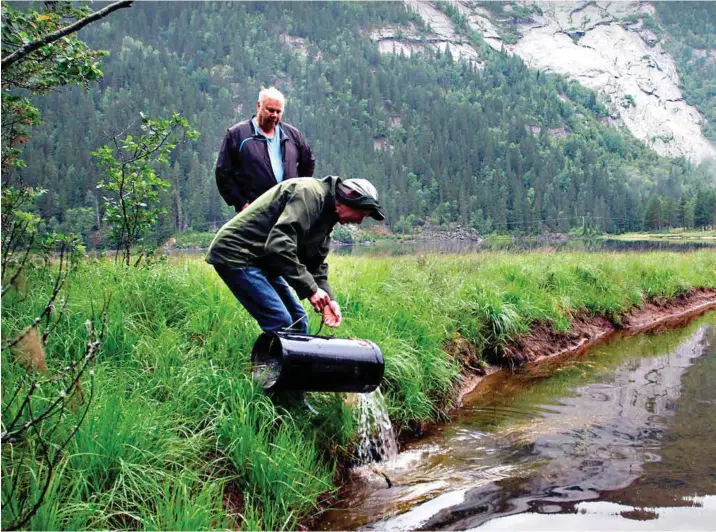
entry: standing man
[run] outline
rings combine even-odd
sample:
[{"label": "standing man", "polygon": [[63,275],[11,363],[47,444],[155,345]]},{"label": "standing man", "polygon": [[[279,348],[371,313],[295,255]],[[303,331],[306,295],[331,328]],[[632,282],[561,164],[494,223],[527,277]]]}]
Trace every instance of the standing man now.
[{"label": "standing man", "polygon": [[335,224],[361,223],[367,215],[382,221],[384,217],[375,187],[365,179],[342,179],[335,176],[328,176],[322,179],[302,178],[285,181],[266,192],[222,227],[212,241],[206,258],[239,301],[256,320],[263,331],[270,332],[289,328],[308,334],[308,318],[300,303],[288,287],[293,288],[301,299],[308,298],[315,310],[323,313],[324,323],[331,327],[338,327],[342,321],[341,310],[334,298],[328,280],[328,266],[325,261],[329,251],[330,235]]},{"label": "standing man", "polygon": [[262,89],[258,98],[256,115],[229,128],[222,144],[216,165],[215,175],[219,191],[225,202],[239,212],[273,186],[288,179],[299,177],[312,177],[315,166],[315,159],[309,146],[300,132],[292,126],[281,121],[285,100],[283,93],[272,87],[267,89]]}]

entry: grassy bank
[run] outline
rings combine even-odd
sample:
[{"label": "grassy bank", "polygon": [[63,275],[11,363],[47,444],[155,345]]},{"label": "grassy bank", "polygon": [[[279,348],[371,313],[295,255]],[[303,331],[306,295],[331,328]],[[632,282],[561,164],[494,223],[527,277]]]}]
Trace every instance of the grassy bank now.
[{"label": "grassy bank", "polygon": [[[276,408],[248,377],[249,353],[259,330],[212,270],[198,258],[158,264],[149,269],[124,271],[104,262],[86,262],[73,278],[67,310],[47,346],[50,372],[62,366],[63,359],[83,349],[91,305],[100,306],[104,294],[111,293],[104,344],[94,371],[94,396],[87,417],[59,461],[45,501],[27,529],[129,528],[191,530],[240,526],[246,529],[290,529],[313,508],[319,495],[331,488],[337,461],[349,457],[355,430],[351,409],[338,395],[315,395],[311,398],[322,414],[312,419],[301,411]],[[697,286],[716,286],[716,251],[703,251],[685,254],[525,254],[484,253],[479,255],[384,258],[332,257],[333,287],[343,308],[344,322],[337,335],[372,339],[382,348],[387,365],[383,387],[395,426],[404,427],[413,421],[437,419],[452,397],[464,364],[499,357],[502,347],[527,331],[535,320],[551,322],[559,330],[568,330],[571,316],[580,311],[602,314],[613,320],[650,297],[671,297]],[[3,296],[2,334],[8,339],[40,312],[47,295],[31,278],[23,289]],[[24,371],[16,365],[10,348],[2,352],[3,424],[14,414],[5,403]],[[470,361],[456,360],[443,348],[458,332],[474,344],[478,358]],[[3,491],[7,489],[8,465],[30,446],[18,442],[3,445]],[[30,471],[22,488],[37,491],[43,465],[25,460]],[[67,422],[80,415],[80,409],[65,412]],[[311,331],[318,331],[319,320],[312,314]],[[3,525],[13,517],[3,510]],[[52,387],[44,385],[37,400]]]}]

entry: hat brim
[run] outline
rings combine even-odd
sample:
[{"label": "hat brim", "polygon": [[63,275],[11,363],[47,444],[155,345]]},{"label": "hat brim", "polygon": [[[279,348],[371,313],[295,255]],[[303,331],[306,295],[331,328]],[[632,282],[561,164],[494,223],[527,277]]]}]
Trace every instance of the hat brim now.
[{"label": "hat brim", "polygon": [[377,207],[373,207],[371,211],[371,217],[377,221],[381,221],[385,220],[385,216],[381,209]]},{"label": "hat brim", "polygon": [[360,198],[358,199],[339,196],[337,199],[347,205],[355,208],[369,211],[371,217],[378,221],[382,221],[385,220],[385,215],[382,209],[376,201],[365,198]]}]

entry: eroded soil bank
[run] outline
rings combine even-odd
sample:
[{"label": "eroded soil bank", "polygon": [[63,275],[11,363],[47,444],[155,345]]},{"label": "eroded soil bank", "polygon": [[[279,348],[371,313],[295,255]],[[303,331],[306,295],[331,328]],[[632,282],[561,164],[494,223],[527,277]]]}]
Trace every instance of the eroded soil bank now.
[{"label": "eroded soil bank", "polygon": [[635,307],[617,320],[598,315],[594,316],[580,315],[573,317],[570,330],[566,332],[556,331],[549,323],[537,323],[532,326],[530,334],[523,337],[517,342],[508,346],[491,360],[492,364],[486,368],[474,368],[472,350],[465,340],[458,338],[449,344],[448,348],[455,355],[466,361],[466,367],[474,370],[465,372],[454,407],[460,407],[465,396],[475,389],[484,376],[504,368],[514,368],[529,364],[537,364],[541,361],[559,356],[569,356],[575,354],[605,340],[618,331],[627,335],[643,333],[664,328],[681,326],[686,321],[716,307],[716,288],[696,288],[670,299],[652,299],[640,308]]}]

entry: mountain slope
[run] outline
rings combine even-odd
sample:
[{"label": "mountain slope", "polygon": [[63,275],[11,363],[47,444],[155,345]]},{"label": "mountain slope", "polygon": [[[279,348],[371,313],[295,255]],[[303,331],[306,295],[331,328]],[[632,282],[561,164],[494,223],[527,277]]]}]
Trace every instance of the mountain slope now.
[{"label": "mountain slope", "polygon": [[[584,0],[577,2],[472,2],[457,0],[448,3],[469,29],[478,33],[489,46],[504,53],[518,55],[529,67],[550,73],[563,74],[598,92],[610,112],[608,122],[618,127],[623,125],[636,137],[662,155],[670,157],[686,157],[696,164],[716,157],[716,149],[701,131],[706,120],[696,108],[685,101],[681,91],[677,63],[662,41],[671,39],[656,19],[656,6],[643,2],[597,2]],[[477,61],[480,54],[477,49],[464,42],[468,36],[456,30],[451,17],[440,11],[441,5],[408,0],[407,5],[422,17],[434,35],[429,40],[454,49],[453,55]],[[409,32],[396,39],[394,30],[390,35],[376,35],[382,51],[413,51],[425,43],[424,39]],[[710,5],[716,14],[716,4]]]},{"label": "mountain slope", "polygon": [[[91,45],[109,50],[101,83],[88,91],[75,90],[46,96],[38,101],[46,124],[27,145],[25,180],[50,190],[39,207],[50,226],[87,232],[88,228],[69,227],[68,209],[92,209],[91,221],[102,216],[102,203],[94,186],[100,176],[89,153],[107,141],[104,132],[124,130],[143,111],[153,117],[179,111],[203,134],[197,144],[177,150],[163,175],[173,183],[173,192],[162,200],[169,211],[157,230],[158,241],[181,229],[213,230],[233,214],[217,194],[212,170],[225,128],[251,114],[260,86],[277,85],[288,97],[285,120],[302,129],[317,155],[317,175],[333,174],[365,177],[375,182],[386,206],[389,226],[399,230],[414,228],[429,220],[438,225],[457,223],[483,231],[533,232],[547,230],[566,231],[585,222],[599,229],[617,231],[643,228],[650,202],[658,200],[661,212],[649,224],[693,225],[697,193],[712,177],[682,159],[664,159],[625,132],[610,127],[610,113],[594,92],[569,79],[528,68],[519,56],[499,53],[469,37],[452,47],[441,43],[415,12],[398,3],[161,3],[141,2],[82,33]],[[409,30],[437,49],[408,57],[381,53],[375,38],[388,27],[397,31],[394,41]],[[478,55],[459,61],[466,45],[474,46]]]}]

